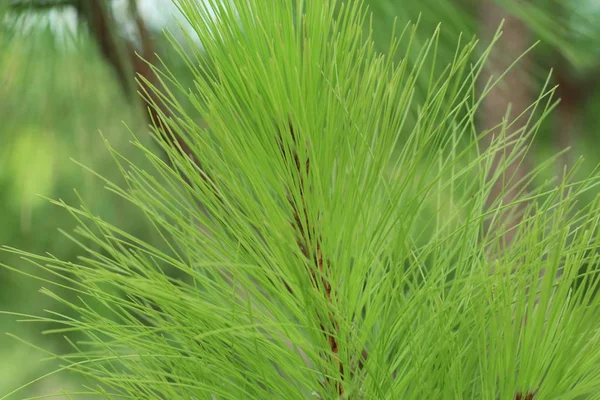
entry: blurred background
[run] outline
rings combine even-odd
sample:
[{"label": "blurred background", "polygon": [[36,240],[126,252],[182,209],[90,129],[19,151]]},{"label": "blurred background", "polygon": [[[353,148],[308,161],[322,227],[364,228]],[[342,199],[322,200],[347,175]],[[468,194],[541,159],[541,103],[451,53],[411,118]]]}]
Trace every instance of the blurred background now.
[{"label": "blurred background", "polygon": [[[0,244],[75,261],[82,251],[58,231],[69,233],[77,223],[67,212],[44,198],[59,199],[74,205],[82,201],[97,214],[148,241],[157,242],[146,223],[125,201],[105,189],[105,184],[77,162],[112,181],[121,182],[119,170],[106,149],[104,141],[131,160],[142,165],[144,158],[129,143],[133,134],[149,146],[155,146],[148,125],[154,116],[146,111],[147,101],[138,95],[134,75],[139,74],[150,83],[157,84],[147,64],[139,61],[138,54],[157,66],[162,59],[185,88],[191,85],[191,77],[163,33],[167,28],[188,52],[202,50],[192,30],[169,0],[0,0]],[[585,177],[600,161],[600,112],[600,0],[367,0],[373,15],[373,34],[380,49],[385,52],[394,25],[399,31],[410,21],[420,21],[413,57],[441,23],[437,58],[440,65],[451,62],[459,42],[466,43],[475,35],[480,38],[482,51],[492,41],[503,20],[504,33],[492,51],[480,89],[490,75],[498,76],[535,44],[484,101],[478,117],[478,130],[492,130],[505,118],[511,120],[525,112],[508,133],[520,135],[528,106],[537,99],[550,75],[549,88],[559,84],[555,96],[561,100],[553,114],[541,126],[528,155],[511,170],[521,178],[547,158],[570,147],[531,184],[535,185],[558,175],[584,157],[578,176]],[[59,336],[39,334],[52,326],[17,321],[50,309],[60,312],[61,306],[37,292],[45,283],[0,268],[0,309],[23,314],[22,318],[0,313],[0,396],[56,368],[52,362],[39,362],[44,353],[25,341],[52,351],[61,351]],[[33,385],[13,398],[48,394],[76,384],[73,377],[57,374]],[[6,252],[0,252],[0,262],[28,274],[34,268]],[[589,193],[588,202],[598,193]],[[428,74],[421,84],[426,88]]]}]

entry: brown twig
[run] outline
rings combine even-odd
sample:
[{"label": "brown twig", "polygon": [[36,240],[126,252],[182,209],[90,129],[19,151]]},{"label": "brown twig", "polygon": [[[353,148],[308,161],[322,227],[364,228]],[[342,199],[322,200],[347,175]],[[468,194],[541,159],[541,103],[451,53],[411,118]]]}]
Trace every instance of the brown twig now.
[{"label": "brown twig", "polygon": [[519,393],[515,396],[515,400],[533,400],[535,397],[537,393],[538,392],[528,392],[524,394],[523,393]]},{"label": "brown twig", "polygon": [[[292,225],[297,234],[297,244],[305,258],[309,263],[308,269],[313,286],[322,293],[330,304],[335,300],[331,285],[327,277],[331,267],[330,261],[323,258],[322,243],[322,238],[317,232],[317,227],[311,225],[308,217],[306,201],[306,194],[308,187],[303,176],[308,176],[310,168],[310,161],[308,157],[303,164],[297,152],[298,140],[293,124],[289,123],[289,130],[294,148],[290,152],[297,170],[300,195],[299,202],[290,195],[287,197],[293,211],[293,220]],[[339,343],[337,337],[339,330],[339,323],[332,314],[328,313],[327,317],[320,315],[320,328],[324,332],[335,361],[340,379],[333,384],[338,394],[343,396],[344,392],[343,380],[346,372],[344,366],[339,357]],[[285,147],[282,139],[280,145],[285,161],[289,160],[289,154]],[[327,377],[326,382],[331,385],[331,380]],[[314,242],[315,248],[311,251]],[[290,290],[289,285],[285,285]]]}]

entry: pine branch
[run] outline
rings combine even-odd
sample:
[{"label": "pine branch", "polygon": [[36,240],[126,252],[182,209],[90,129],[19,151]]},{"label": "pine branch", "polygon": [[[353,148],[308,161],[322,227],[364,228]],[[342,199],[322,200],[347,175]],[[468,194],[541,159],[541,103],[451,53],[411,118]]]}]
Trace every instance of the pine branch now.
[{"label": "pine branch", "polygon": [[[305,194],[308,189],[304,177],[309,175],[310,161],[308,157],[303,165],[297,151],[298,141],[294,126],[290,123],[289,130],[294,148],[290,151],[298,174],[300,197],[300,204],[290,196],[287,198],[293,209],[293,226],[297,234],[297,243],[306,260],[311,260],[308,268],[313,286],[326,297],[327,301],[331,304],[334,300],[331,285],[327,278],[331,267],[330,260],[323,260],[322,239],[317,232],[317,228],[310,223],[307,210],[307,202]],[[325,380],[329,385],[333,385],[340,396],[344,394],[344,386],[345,368],[339,356],[339,344],[338,340],[339,324],[334,315],[327,312],[328,316],[319,315],[321,332],[324,332],[339,373],[340,379],[333,384],[328,376]],[[284,158],[289,160],[282,141],[281,146]],[[311,251],[312,245],[316,235],[316,242],[315,250]],[[318,310],[316,314],[321,314]],[[290,290],[288,285],[285,286]]]},{"label": "pine branch", "polygon": [[[79,302],[64,300],[77,316],[56,316],[68,331],[83,332],[89,339],[72,356],[57,356],[83,375],[97,379],[100,397],[110,388],[118,396],[176,399],[216,397],[254,399],[307,397],[325,374],[324,398],[497,398],[521,400],[570,395],[592,396],[599,391],[596,310],[600,304],[582,289],[572,289],[582,261],[598,262],[598,202],[573,219],[569,215],[579,194],[596,189],[598,178],[591,178],[561,197],[562,187],[545,194],[525,220],[510,253],[501,254],[490,274],[486,242],[480,241],[486,197],[492,186],[481,167],[505,146],[494,143],[480,154],[470,138],[478,104],[468,105],[483,67],[472,68],[474,43],[458,50],[440,76],[414,67],[409,57],[381,59],[364,33],[359,5],[336,18],[329,2],[307,2],[295,9],[287,2],[246,1],[229,24],[205,10],[187,8],[206,55],[218,71],[211,77],[191,66],[199,96],[185,122],[201,114],[213,121],[214,134],[199,139],[208,150],[204,159],[224,194],[222,208],[207,188],[181,184],[181,177],[166,163],[157,163],[151,173],[133,165],[126,188],[110,187],[140,208],[164,238],[164,250],[100,219],[88,209],[65,206],[80,222],[86,254],[74,262],[16,252],[60,278],[58,285],[72,284]],[[156,126],[174,136],[196,140],[177,120],[185,109],[174,93],[153,94],[161,82],[152,63],[135,64],[132,47],[120,38],[132,67],[138,73]],[[355,357],[338,357],[356,349],[344,334],[345,323],[362,312],[362,320],[348,334],[369,342],[369,368]],[[414,128],[406,123],[420,74],[433,81]],[[296,276],[299,264],[308,287],[302,298],[290,281],[269,288],[273,276]],[[194,215],[186,200],[204,195],[213,201],[210,218]],[[276,138],[270,136],[274,117],[284,109],[292,111]],[[540,271],[564,269],[560,281],[539,278]],[[328,187],[326,203],[313,196],[316,181]],[[176,163],[189,161],[161,140],[161,144]],[[152,49],[142,36],[142,56],[153,63]],[[185,279],[168,279],[170,267],[185,273]],[[214,235],[198,233],[198,223],[206,223]],[[584,278],[579,288],[594,288],[595,281]],[[230,280],[219,276],[221,270],[232,271]],[[94,298],[101,307],[89,307],[88,298]],[[310,121],[301,130],[295,119]],[[308,145],[318,156],[305,156]],[[142,21],[138,21],[138,32],[146,32]],[[154,157],[154,149],[142,149]]]}]

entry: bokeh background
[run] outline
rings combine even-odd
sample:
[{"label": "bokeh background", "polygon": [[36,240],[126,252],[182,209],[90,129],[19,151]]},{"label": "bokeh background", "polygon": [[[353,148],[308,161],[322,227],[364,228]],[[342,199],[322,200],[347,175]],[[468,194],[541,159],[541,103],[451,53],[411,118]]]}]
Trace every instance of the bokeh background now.
[{"label": "bokeh background", "polygon": [[[46,199],[61,199],[74,205],[82,201],[99,215],[118,224],[146,241],[157,242],[143,218],[112,192],[90,170],[118,183],[121,178],[118,168],[106,149],[105,140],[115,149],[139,165],[145,161],[130,143],[133,134],[150,146],[154,146],[144,101],[136,94],[135,73],[153,81],[148,69],[136,56],[137,52],[154,64],[164,61],[185,87],[193,85],[185,67],[162,32],[166,29],[189,51],[201,52],[201,44],[194,40],[194,32],[169,0],[0,0],[0,244],[74,261],[82,251],[58,231],[70,232],[77,223],[66,211]],[[419,22],[413,57],[439,26],[438,63],[451,62],[458,44],[479,36],[482,50],[491,42],[502,22],[504,32],[490,55],[486,75],[499,75],[535,44],[508,73],[505,80],[484,101],[478,119],[481,131],[495,127],[505,116],[512,120],[536,100],[544,87],[559,85],[554,95],[561,102],[541,126],[526,159],[514,168],[522,177],[546,159],[569,147],[570,151],[559,156],[532,184],[541,184],[580,162],[579,178],[589,174],[600,161],[600,0],[367,0],[373,15],[372,29],[376,42],[384,52],[394,27],[399,31],[410,21]],[[19,321],[48,309],[61,312],[61,305],[38,293],[45,283],[0,267],[0,310],[12,312],[0,315],[0,396],[56,368],[54,362],[42,362],[45,353],[37,347],[60,352],[63,345],[57,336],[40,333],[53,326]],[[75,378],[59,372],[30,386],[14,398],[47,394],[76,384]],[[0,252],[0,263],[30,274],[34,267],[5,252]],[[426,88],[428,76],[423,77],[422,85]],[[598,194],[589,192],[588,202]],[[512,130],[519,135],[519,123]]]}]

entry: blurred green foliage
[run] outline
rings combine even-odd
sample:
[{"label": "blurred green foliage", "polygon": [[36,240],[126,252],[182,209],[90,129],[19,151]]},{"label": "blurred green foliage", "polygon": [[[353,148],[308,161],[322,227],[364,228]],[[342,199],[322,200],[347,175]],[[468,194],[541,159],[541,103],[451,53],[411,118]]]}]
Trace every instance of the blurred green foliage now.
[{"label": "blurred green foliage", "polygon": [[[140,215],[122,199],[105,190],[101,181],[70,159],[74,160],[110,179],[119,181],[120,173],[106,150],[104,138],[117,150],[142,163],[129,142],[131,138],[128,127],[145,141],[152,140],[140,110],[126,102],[110,70],[87,37],[83,35],[64,43],[47,29],[32,29],[25,34],[4,31],[0,39],[0,244],[49,254],[60,258],[75,259],[80,251],[58,232],[59,228],[67,232],[73,229],[75,222],[63,209],[51,204],[44,197],[78,203],[79,195],[94,212],[118,222],[142,237],[150,238],[151,230]],[[26,314],[34,314],[49,308],[60,311],[60,305],[50,303],[49,298],[36,292],[44,284],[0,268],[0,308]],[[37,376],[51,366],[39,365],[40,354],[14,339],[5,336],[0,339],[0,393],[4,393],[18,382],[24,382]],[[10,332],[34,343],[40,343],[40,338],[34,335],[41,327],[17,323],[13,315],[0,315],[0,324],[3,332]],[[23,263],[13,259],[6,253],[0,253],[0,263],[28,268]]]}]

